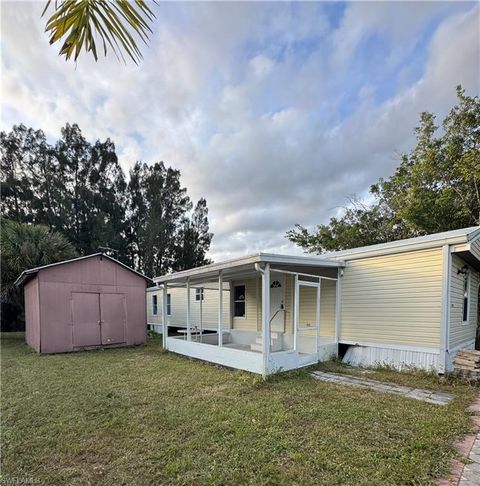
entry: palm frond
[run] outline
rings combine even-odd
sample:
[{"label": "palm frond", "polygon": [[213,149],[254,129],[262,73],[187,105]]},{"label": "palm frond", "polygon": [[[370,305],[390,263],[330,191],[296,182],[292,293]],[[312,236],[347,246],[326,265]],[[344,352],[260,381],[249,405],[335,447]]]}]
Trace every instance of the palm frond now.
[{"label": "palm frond", "polygon": [[[45,30],[50,34],[50,45],[64,39],[59,54],[65,56],[66,60],[72,58],[76,61],[82,51],[91,52],[95,60],[98,61],[97,40],[100,40],[105,56],[109,48],[113,51],[117,58],[125,60],[124,54],[137,64],[143,57],[135,39],[134,34],[146,45],[152,30],[150,25],[156,16],[144,0],[136,0],[132,2],[127,0],[64,0],[54,4],[54,12],[47,21]],[[42,17],[46,13],[53,1],[49,0],[46,4]]]}]

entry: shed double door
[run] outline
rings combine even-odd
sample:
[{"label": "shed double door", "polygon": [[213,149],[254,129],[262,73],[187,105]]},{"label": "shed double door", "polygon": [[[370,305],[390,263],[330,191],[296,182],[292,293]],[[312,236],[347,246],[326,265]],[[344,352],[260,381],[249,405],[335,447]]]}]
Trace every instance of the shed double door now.
[{"label": "shed double door", "polygon": [[77,347],[94,346],[125,343],[125,327],[126,323],[125,300],[124,294],[79,292],[73,292],[72,298],[73,347]]}]

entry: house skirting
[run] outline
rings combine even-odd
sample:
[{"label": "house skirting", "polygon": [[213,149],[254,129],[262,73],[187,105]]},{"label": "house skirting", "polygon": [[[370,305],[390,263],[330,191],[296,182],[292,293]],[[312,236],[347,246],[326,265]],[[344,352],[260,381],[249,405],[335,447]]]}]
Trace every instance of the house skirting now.
[{"label": "house skirting", "polygon": [[440,353],[439,349],[433,348],[413,348],[405,346],[394,347],[393,345],[365,345],[355,344],[343,341],[344,344],[352,344],[347,350],[343,358],[343,362],[355,366],[367,367],[382,366],[391,366],[397,369],[415,368],[430,371],[435,370],[439,370],[440,358]]}]

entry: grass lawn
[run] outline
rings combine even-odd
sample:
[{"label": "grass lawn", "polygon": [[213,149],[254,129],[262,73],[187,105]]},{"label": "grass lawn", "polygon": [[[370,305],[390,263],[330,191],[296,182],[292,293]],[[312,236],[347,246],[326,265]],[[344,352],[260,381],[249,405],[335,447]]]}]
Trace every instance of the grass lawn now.
[{"label": "grass lawn", "polygon": [[[453,452],[450,444],[458,436],[471,430],[466,409],[475,395],[475,390],[457,381],[444,381],[427,374],[401,374],[385,370],[367,375],[400,383],[453,392],[457,397],[449,406],[441,407],[401,397],[314,381],[305,370],[279,375],[265,382],[256,376],[191,360],[162,351],[159,338],[151,338],[147,346],[57,355],[37,355],[23,343],[23,333],[2,334],[2,477],[36,478],[40,484],[77,485],[98,484],[107,485],[224,484],[375,485],[428,484],[446,471]],[[329,363],[320,366],[326,370],[346,369],[339,364]]]}]

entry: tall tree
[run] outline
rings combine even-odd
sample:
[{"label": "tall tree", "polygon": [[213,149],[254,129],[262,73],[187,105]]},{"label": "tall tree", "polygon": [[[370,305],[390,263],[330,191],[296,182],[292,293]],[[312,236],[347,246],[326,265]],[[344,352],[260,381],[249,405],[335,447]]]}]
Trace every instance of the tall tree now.
[{"label": "tall tree", "polygon": [[421,114],[419,126],[415,130],[417,143],[411,152],[402,156],[400,165],[390,178],[380,180],[372,186],[370,191],[377,201],[372,206],[356,201],[345,209],[343,216],[339,218],[331,218],[329,224],[317,226],[313,234],[299,224],[287,233],[286,237],[308,251],[318,253],[389,241],[480,224],[480,98],[466,95],[460,85],[457,89],[457,103],[443,121],[440,135],[433,114],[425,112]]},{"label": "tall tree", "polygon": [[205,199],[201,199],[192,213],[192,203],[181,183],[180,172],[162,162],[150,165],[138,161],[131,170],[128,185],[118,161],[114,143],[109,139],[89,144],[76,124],[66,124],[61,133],[61,138],[51,146],[42,131],[15,125],[10,133],[0,133],[2,214],[12,220],[45,225],[64,234],[74,245],[80,254],[89,254],[105,248],[113,249],[113,256],[151,276],[204,263],[212,236],[208,227],[208,211]]},{"label": "tall tree", "polygon": [[132,245],[135,249],[138,260],[137,265],[141,270],[149,275],[161,275],[175,268],[178,253],[176,250],[180,227],[186,215],[191,209],[192,205],[185,188],[180,183],[180,172],[170,167],[166,168],[164,162],[151,165],[137,163],[131,171],[128,189],[130,196],[130,218],[132,229]]},{"label": "tall tree", "polygon": [[191,217],[184,217],[182,225],[177,240],[176,257],[174,261],[173,270],[178,271],[196,267],[212,262],[205,256],[209,249],[213,234],[209,232],[208,211],[206,200],[202,197],[197,203]]},{"label": "tall tree", "polygon": [[2,170],[1,181],[2,194],[1,207],[3,215],[20,222],[29,222],[46,225],[63,233],[70,239],[81,254],[96,252],[100,246],[113,248],[120,259],[129,264],[126,235],[126,181],[116,156],[114,144],[108,138],[105,142],[97,141],[93,145],[86,141],[77,125],[67,125],[62,130],[62,138],[54,145],[49,145],[43,132],[33,130],[22,125],[14,126],[10,133],[0,133],[0,147]]}]

